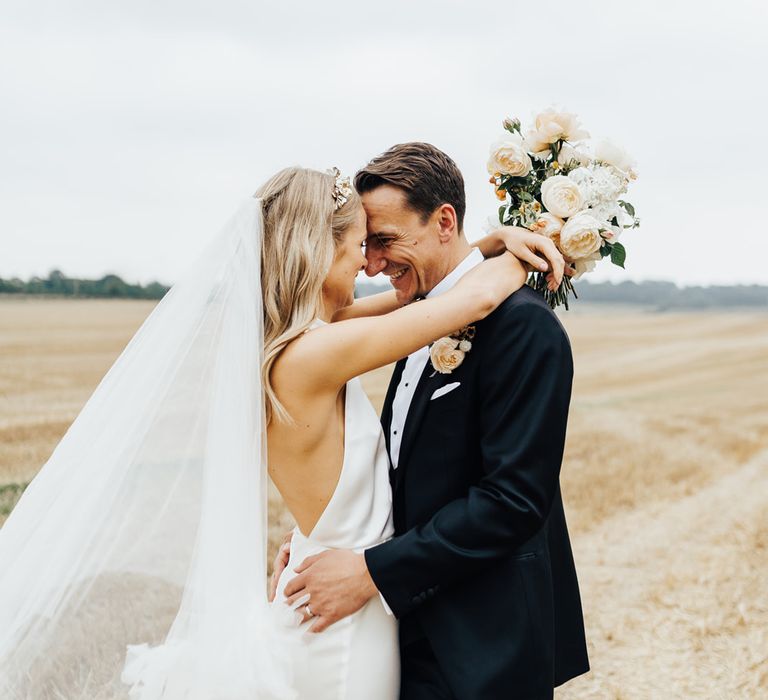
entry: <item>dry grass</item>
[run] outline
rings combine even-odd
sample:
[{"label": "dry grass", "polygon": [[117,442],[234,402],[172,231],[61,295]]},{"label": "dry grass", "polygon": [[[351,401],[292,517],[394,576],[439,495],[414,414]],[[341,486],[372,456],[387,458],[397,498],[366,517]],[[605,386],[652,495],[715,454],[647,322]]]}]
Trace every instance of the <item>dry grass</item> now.
[{"label": "dry grass", "polygon": [[[768,579],[768,315],[755,313],[659,314],[579,309],[563,316],[574,346],[577,376],[562,480],[584,600],[593,671],[557,692],[560,700],[579,698],[756,698],[768,694],[768,602],[764,581]],[[15,485],[0,491],[0,523],[20,487],[34,476],[107,368],[152,307],[152,302],[0,300],[0,486]],[[382,404],[389,369],[368,374],[363,381],[377,408]],[[271,504],[274,521],[273,544],[291,523],[276,497]]]}]

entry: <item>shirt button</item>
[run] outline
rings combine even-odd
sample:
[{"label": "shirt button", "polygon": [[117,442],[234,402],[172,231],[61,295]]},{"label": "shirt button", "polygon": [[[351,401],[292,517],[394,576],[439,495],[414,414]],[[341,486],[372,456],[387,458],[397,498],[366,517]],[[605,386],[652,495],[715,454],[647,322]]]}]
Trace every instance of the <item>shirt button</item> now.
[{"label": "shirt button", "polygon": [[395,435],[397,434],[397,430],[394,430],[393,433]]},{"label": "shirt button", "polygon": [[409,385],[410,384],[406,382],[405,385],[405,387],[408,387]]}]

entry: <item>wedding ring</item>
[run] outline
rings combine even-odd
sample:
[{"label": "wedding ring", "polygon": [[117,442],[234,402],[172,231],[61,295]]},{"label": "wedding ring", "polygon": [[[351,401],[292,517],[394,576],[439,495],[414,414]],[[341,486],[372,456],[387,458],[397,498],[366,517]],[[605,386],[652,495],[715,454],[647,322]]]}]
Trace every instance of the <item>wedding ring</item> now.
[{"label": "wedding ring", "polygon": [[310,608],[310,606],[308,603],[305,607],[305,612],[308,617],[313,617],[313,614]]}]

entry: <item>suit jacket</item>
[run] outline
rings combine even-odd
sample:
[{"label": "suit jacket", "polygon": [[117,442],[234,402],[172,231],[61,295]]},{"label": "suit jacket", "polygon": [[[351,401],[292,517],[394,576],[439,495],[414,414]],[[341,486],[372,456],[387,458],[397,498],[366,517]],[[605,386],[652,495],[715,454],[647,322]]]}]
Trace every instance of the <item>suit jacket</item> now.
[{"label": "suit jacket", "polygon": [[[427,362],[407,416],[397,469],[392,472],[395,537],[364,554],[373,580],[401,622],[402,653],[407,655],[407,642],[426,635],[447,680],[459,699],[551,698],[553,687],[589,670],[579,590],[559,487],[573,370],[570,345],[564,329],[539,294],[524,286],[478,324],[472,348],[456,371],[442,376]],[[405,360],[397,364],[384,405],[382,420],[388,443],[394,396]],[[432,399],[435,390],[458,381],[460,386]]]}]

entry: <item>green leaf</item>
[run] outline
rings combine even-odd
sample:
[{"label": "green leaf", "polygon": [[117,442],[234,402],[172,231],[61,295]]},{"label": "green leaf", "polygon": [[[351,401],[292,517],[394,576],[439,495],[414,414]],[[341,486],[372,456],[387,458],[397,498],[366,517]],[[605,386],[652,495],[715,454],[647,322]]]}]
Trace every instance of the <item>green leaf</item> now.
[{"label": "green leaf", "polygon": [[498,214],[500,223],[504,224],[505,220],[505,217],[507,209],[506,205],[502,205],[499,207]]},{"label": "green leaf", "polygon": [[632,204],[622,200],[617,201],[621,207],[622,206],[629,215],[633,217],[635,216],[635,210]]},{"label": "green leaf", "polygon": [[626,251],[624,247],[621,243],[617,242],[612,244],[611,257],[611,262],[616,265],[623,269],[625,268],[624,264],[626,259]]}]

